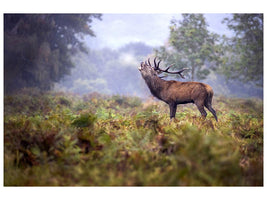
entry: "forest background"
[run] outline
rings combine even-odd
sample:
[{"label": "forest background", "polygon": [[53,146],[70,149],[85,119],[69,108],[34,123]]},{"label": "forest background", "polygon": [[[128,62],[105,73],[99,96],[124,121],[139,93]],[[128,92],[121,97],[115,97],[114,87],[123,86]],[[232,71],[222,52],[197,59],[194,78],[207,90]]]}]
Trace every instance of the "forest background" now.
[{"label": "forest background", "polygon": [[[211,85],[218,95],[224,95],[238,97],[254,97],[263,98],[263,16],[259,15],[237,15],[233,16],[229,14],[189,15],[181,15],[143,14],[108,14],[101,16],[97,15],[17,15],[9,18],[7,14],[5,18],[5,81],[4,88],[5,93],[9,93],[25,87],[37,87],[43,90],[50,90],[63,91],[84,94],[95,92],[110,94],[135,95],[146,98],[149,93],[137,69],[139,63],[150,56],[152,60],[156,56],[163,60],[162,66],[174,64],[173,69],[186,67],[190,68],[185,80],[203,81]],[[144,40],[158,34],[160,28],[154,30],[157,21],[163,20],[164,18],[166,39],[162,39],[160,46],[150,46],[154,42]],[[145,32],[132,28],[142,17],[145,21],[144,26],[151,21],[155,25],[146,27]],[[207,19],[217,18],[211,28]],[[93,32],[94,24],[97,28],[98,36]],[[106,46],[100,44],[107,39]],[[119,38],[126,37],[122,39],[116,38],[116,34]],[[126,26],[125,23],[133,23]],[[103,27],[99,25],[106,23]],[[168,77],[174,79],[179,77]],[[166,18],[170,18],[169,23]],[[100,21],[103,16],[104,20]]]},{"label": "forest background", "polygon": [[[137,55],[134,53],[138,47],[139,46],[143,46],[142,48],[147,50],[149,52],[149,56],[151,56],[151,51],[152,52],[154,52],[150,45],[145,44],[141,42],[133,42],[135,43],[128,44],[126,49],[134,49],[130,51],[130,53],[126,51],[122,47],[115,50],[106,48],[107,49],[93,50],[92,49],[85,47],[86,48],[79,47],[72,52],[77,54],[71,58],[73,59],[68,63],[73,63],[71,64],[77,63],[77,65],[69,65],[68,69],[64,72],[63,68],[62,68],[60,73],[57,71],[60,67],[57,70],[57,65],[51,66],[51,62],[50,64],[50,68],[48,69],[51,69],[53,73],[47,73],[50,75],[44,74],[44,75],[37,71],[43,68],[41,66],[45,64],[39,61],[43,59],[48,63],[52,61],[60,60],[60,55],[59,54],[55,52],[52,53],[50,52],[56,49],[51,48],[51,46],[46,43],[41,43],[43,44],[39,46],[39,51],[41,48],[41,57],[40,55],[35,57],[30,60],[36,62],[39,67],[32,71],[30,70],[26,70],[25,74],[30,74],[30,77],[32,76],[36,78],[30,78],[29,78],[28,82],[34,82],[34,85],[33,83],[29,83],[17,84],[23,88],[24,86],[28,87],[28,85],[26,84],[29,84],[29,87],[35,87],[45,79],[41,76],[48,77],[49,77],[48,82],[45,84],[49,83],[46,85],[38,87],[39,89],[44,90],[48,90],[55,89],[55,91],[60,91],[63,89],[68,94],[69,92],[73,94],[73,93],[86,94],[92,92],[92,87],[88,87],[88,83],[92,86],[97,88],[102,92],[108,94],[123,94],[127,95],[132,94],[127,92],[130,90],[124,91],[120,86],[116,85],[115,87],[110,88],[109,86],[110,82],[108,80],[105,76],[106,75],[113,75],[111,74],[115,72],[110,68],[106,68],[105,66],[109,66],[109,65],[113,67],[116,66],[121,66],[121,65],[120,64],[126,61],[126,62],[127,65],[124,63],[122,66],[127,66],[130,63],[127,63],[127,61],[133,59],[132,55]],[[211,76],[211,80],[214,81],[214,79],[216,84],[214,84],[209,82],[209,84],[213,84],[216,89],[216,91],[220,91],[221,92],[217,94],[220,94],[238,97],[256,97],[261,99],[263,97],[262,93],[263,89],[262,90],[263,85],[255,82],[260,81],[261,83],[262,79],[257,77],[257,81],[250,80],[246,80],[245,85],[244,82],[240,82],[245,80],[236,80],[236,78],[232,77],[227,77],[230,78],[227,83],[225,74],[215,72],[217,71],[210,70],[209,74],[207,74],[204,70],[204,75]],[[80,58],[86,57],[85,51],[89,52],[89,53],[89,57],[87,57],[89,64],[91,61],[92,57],[90,57],[90,55],[97,55],[94,57],[99,58],[98,55],[104,54],[105,55],[111,55],[111,60],[116,59],[118,59],[114,61],[116,65],[111,65],[107,63],[106,59],[102,59],[103,64],[105,65],[97,65],[97,67],[96,68],[104,66],[104,72],[105,73],[100,73],[90,72],[91,76],[87,77],[83,77],[85,70],[87,73],[88,67],[80,61]],[[149,93],[145,86],[143,82],[142,81],[140,82],[134,82],[138,84],[138,87],[134,87],[126,86],[133,90],[134,92],[133,94],[137,95],[143,98],[146,98],[146,95],[149,94]],[[58,96],[50,103],[58,102],[56,103],[72,102],[72,100],[68,99],[67,97],[63,95],[63,97]],[[5,87],[5,94],[8,96],[13,94],[18,94],[17,91],[21,91],[20,88],[14,89],[14,91],[11,85],[10,89],[6,89]],[[33,44],[37,41],[34,37],[30,38],[29,36],[30,42],[26,40],[22,41],[27,43],[23,44],[27,47],[32,47],[31,44]],[[70,74],[74,74],[75,70],[81,74],[82,74],[81,79],[69,76],[67,75]],[[145,58],[146,58],[147,54],[145,52],[145,54],[138,56],[137,63],[141,61]],[[131,72],[135,66],[128,66],[127,70],[124,71],[129,71]],[[244,192],[246,198],[249,197],[253,198],[251,197],[252,193],[247,194],[246,192],[242,191],[243,192]],[[116,97],[111,101],[115,100],[116,102],[120,102],[121,100],[122,99]],[[234,85],[240,87],[242,88],[237,90],[231,87]],[[65,50],[66,50],[66,52],[71,49],[72,46],[67,46]],[[20,59],[24,59],[24,62],[29,62],[29,60],[25,60],[23,56],[25,55],[19,57]],[[73,101],[74,105],[68,105],[71,106],[76,106],[76,103],[81,103],[79,102]],[[126,74],[126,78],[128,78],[130,74],[131,75],[135,73],[136,72],[132,72],[134,73]],[[190,74],[187,75],[187,80],[191,80]],[[206,79],[201,79],[201,81],[206,82],[210,80]],[[260,111],[261,109],[260,104],[256,104]],[[105,117],[105,112],[104,109],[102,113],[103,117]],[[234,123],[237,122],[235,116],[231,116],[235,119]],[[81,68],[76,68],[76,67],[81,64]],[[63,76],[57,77],[57,75],[66,75],[67,76]],[[101,192],[98,192],[98,195],[102,196]],[[62,55],[61,59],[65,60],[63,55]],[[165,109],[160,107],[160,110],[162,111]],[[43,55],[43,54],[45,52],[49,54]],[[55,62],[53,62],[58,64],[59,67],[60,63]],[[39,55],[33,50],[36,54],[32,54],[35,55]],[[262,72],[258,73],[263,76]],[[186,110],[187,114],[187,111],[192,112],[191,110]],[[117,63],[119,59],[121,63]],[[222,81],[218,81],[221,77]],[[22,89],[22,95],[25,91],[26,90],[23,91]],[[158,194],[158,196],[162,196],[162,194]],[[79,46],[79,42],[77,42],[78,47]],[[17,195],[14,193],[12,193],[12,195]],[[239,198],[240,197],[240,193],[238,193]],[[167,60],[166,59],[166,64],[168,64]],[[163,121],[163,123],[167,122],[168,121]],[[93,32],[87,32],[90,34]],[[168,61],[172,63],[172,60]],[[137,72],[136,75],[140,75]],[[36,74],[38,74],[39,75],[35,77]],[[66,84],[69,84],[67,88]],[[237,102],[237,106],[239,103],[241,102]],[[171,78],[176,78],[174,77],[168,77]],[[167,195],[165,192],[164,196]],[[36,122],[38,121],[34,122],[32,123],[38,123]],[[163,46],[165,45],[161,45],[159,46]],[[18,47],[18,51],[19,53],[19,49]],[[30,52],[31,48],[29,48]],[[122,51],[120,50],[124,50],[124,52]],[[26,64],[24,63],[24,65],[28,65]],[[229,76],[229,72],[228,70],[228,74]],[[141,88],[141,90],[137,89]],[[67,99],[67,101],[63,101]],[[79,116],[75,116],[73,117],[77,117]],[[259,117],[259,119],[261,118],[263,117]],[[240,120],[244,120],[243,118]],[[156,192],[154,191],[154,193],[158,193]],[[237,197],[237,193],[235,196]],[[254,195],[253,193],[253,197],[254,199]],[[164,52],[163,50],[161,53]],[[67,64],[65,67],[68,66]],[[57,73],[53,72],[58,72],[58,74]],[[37,78],[36,77],[39,77],[39,79]],[[102,91],[100,90],[105,89]],[[184,192],[179,191],[182,193]],[[30,46],[27,45],[30,44]],[[160,50],[160,48],[157,49]],[[91,51],[92,54],[90,54]],[[67,61],[69,61],[68,58]],[[250,100],[249,103],[251,103]],[[190,195],[189,192],[188,195]],[[89,65],[92,66],[94,65]],[[120,67],[119,70],[121,69]],[[82,90],[80,89],[83,88]],[[165,120],[168,118],[164,119]],[[37,119],[32,119],[35,120]]]}]

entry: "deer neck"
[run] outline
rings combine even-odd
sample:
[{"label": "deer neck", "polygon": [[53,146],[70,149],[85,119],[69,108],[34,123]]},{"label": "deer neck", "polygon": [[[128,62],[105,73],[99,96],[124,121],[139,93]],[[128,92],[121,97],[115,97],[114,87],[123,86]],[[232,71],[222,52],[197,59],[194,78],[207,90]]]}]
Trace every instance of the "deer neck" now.
[{"label": "deer neck", "polygon": [[156,97],[160,99],[162,99],[161,95],[164,90],[165,82],[168,82],[158,77],[147,77],[145,80],[152,94]]}]

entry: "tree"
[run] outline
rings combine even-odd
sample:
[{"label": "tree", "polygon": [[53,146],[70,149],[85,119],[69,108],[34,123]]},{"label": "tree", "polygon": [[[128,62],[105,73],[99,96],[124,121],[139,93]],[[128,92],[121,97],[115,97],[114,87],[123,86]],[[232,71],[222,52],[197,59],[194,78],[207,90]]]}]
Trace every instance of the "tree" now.
[{"label": "tree", "polygon": [[226,23],[229,29],[233,30],[235,35],[231,38],[225,38],[225,49],[226,53],[224,57],[223,65],[221,69],[222,73],[228,77],[229,79],[233,79],[242,81],[245,83],[253,82],[257,86],[263,87],[263,14],[234,14],[231,19],[225,18],[223,22]]},{"label": "tree", "polygon": [[204,17],[202,14],[183,14],[183,21],[172,20],[170,28],[169,47],[161,47],[156,52],[161,58],[165,60],[168,65],[175,63],[176,68],[189,67],[191,70],[191,80],[200,79],[205,79],[208,74],[210,73],[210,69],[215,68],[216,64],[218,64],[220,60],[220,47],[217,43],[219,40],[219,36],[215,34],[208,31],[207,26],[208,26]]},{"label": "tree", "polygon": [[74,66],[70,58],[71,55],[77,52],[77,50],[85,51],[82,40],[83,36],[86,35],[95,36],[90,26],[93,18],[101,19],[99,14],[4,14],[4,87],[5,93],[12,92],[24,87],[38,87],[43,90],[48,90],[52,88],[53,84],[61,79],[65,75],[70,73],[70,69]]}]

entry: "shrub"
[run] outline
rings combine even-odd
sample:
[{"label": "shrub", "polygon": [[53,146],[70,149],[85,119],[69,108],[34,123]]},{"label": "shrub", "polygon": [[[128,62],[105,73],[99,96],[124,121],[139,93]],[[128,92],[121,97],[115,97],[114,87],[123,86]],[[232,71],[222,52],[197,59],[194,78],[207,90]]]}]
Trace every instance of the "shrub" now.
[{"label": "shrub", "polygon": [[92,127],[97,118],[94,114],[90,113],[83,113],[85,114],[81,114],[77,119],[75,119],[72,123],[73,126],[81,128],[86,127]]},{"label": "shrub", "polygon": [[171,186],[254,186],[263,185],[263,120],[262,101],[258,100],[231,99],[215,96],[214,107],[220,119],[217,123],[209,113],[207,119],[203,121],[194,105],[179,106],[175,120],[171,122],[168,115],[168,106],[159,102],[142,103],[139,98],[123,96],[113,96],[101,95],[97,93],[83,97],[61,93],[54,94],[23,91],[25,92],[5,97],[4,138],[4,185],[18,186],[31,185],[59,185],[80,186],[84,185],[105,186],[113,185],[124,186],[128,185],[135,186],[139,185],[150,186],[154,185]]}]

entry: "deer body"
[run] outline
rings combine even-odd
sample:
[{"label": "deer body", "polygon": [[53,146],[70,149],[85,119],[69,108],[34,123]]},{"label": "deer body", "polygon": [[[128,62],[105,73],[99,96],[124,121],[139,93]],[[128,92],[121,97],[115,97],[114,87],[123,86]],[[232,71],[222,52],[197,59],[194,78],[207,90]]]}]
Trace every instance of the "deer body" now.
[{"label": "deer body", "polygon": [[[207,114],[204,108],[205,107],[211,112],[217,121],[217,116],[215,111],[212,107],[213,89],[208,85],[203,83],[197,82],[192,82],[168,81],[164,80],[157,76],[157,71],[158,67],[152,68],[149,61],[149,65],[142,63],[139,69],[145,81],[151,92],[154,96],[168,104],[170,109],[170,119],[175,118],[176,109],[178,104],[194,103],[197,107],[203,117],[206,117]],[[168,73],[168,69],[166,70],[161,70]],[[180,74],[182,70],[181,69]]]}]

